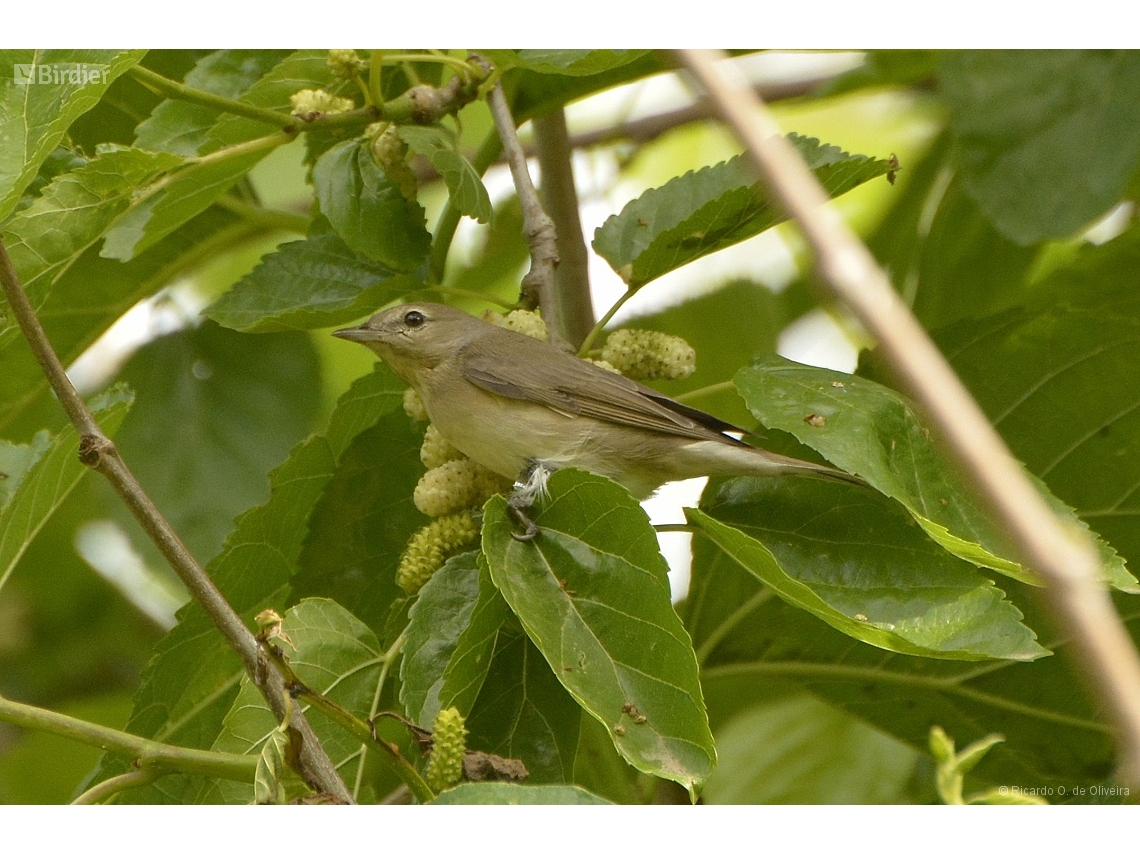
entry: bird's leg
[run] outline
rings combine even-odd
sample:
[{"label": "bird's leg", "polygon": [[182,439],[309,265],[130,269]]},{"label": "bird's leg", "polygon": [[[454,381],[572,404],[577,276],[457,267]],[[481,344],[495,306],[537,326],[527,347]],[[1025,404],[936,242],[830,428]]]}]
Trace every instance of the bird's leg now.
[{"label": "bird's leg", "polygon": [[545,495],[547,482],[552,470],[548,469],[542,462],[534,461],[522,472],[514,492],[508,501],[508,507],[513,517],[525,527],[522,534],[512,531],[512,537],[521,542],[533,540],[539,533],[539,528],[529,515],[529,511],[540,497]]},{"label": "bird's leg", "polygon": [[539,533],[539,528],[528,513],[532,503],[527,501],[525,497],[515,493],[508,501],[508,507],[511,514],[526,529],[521,533],[512,530],[511,535],[516,541],[527,542],[533,540]]}]

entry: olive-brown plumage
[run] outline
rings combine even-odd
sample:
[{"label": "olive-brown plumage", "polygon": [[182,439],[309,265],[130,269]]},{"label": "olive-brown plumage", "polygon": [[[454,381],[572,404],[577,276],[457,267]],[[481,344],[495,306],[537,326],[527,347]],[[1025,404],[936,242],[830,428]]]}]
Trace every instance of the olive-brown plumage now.
[{"label": "olive-brown plumage", "polygon": [[537,463],[550,470],[573,466],[612,478],[643,499],[665,482],[706,475],[769,475],[800,474],[859,483],[859,479],[836,470],[754,448],[725,433],[742,429],[676,401],[648,387],[514,331],[487,323],[455,308],[433,303],[410,303],[378,313],[360,327],[338,331],[334,335],[367,345],[419,394],[435,428],[461,452],[495,472],[517,481]]}]

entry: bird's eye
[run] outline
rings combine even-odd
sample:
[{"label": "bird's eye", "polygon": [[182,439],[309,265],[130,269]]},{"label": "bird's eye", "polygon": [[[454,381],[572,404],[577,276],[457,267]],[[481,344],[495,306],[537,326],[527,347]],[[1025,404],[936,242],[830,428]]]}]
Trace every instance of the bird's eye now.
[{"label": "bird's eye", "polygon": [[404,317],[404,322],[407,327],[414,328],[421,326],[426,320],[425,316],[420,312],[416,310],[413,310],[406,313]]}]

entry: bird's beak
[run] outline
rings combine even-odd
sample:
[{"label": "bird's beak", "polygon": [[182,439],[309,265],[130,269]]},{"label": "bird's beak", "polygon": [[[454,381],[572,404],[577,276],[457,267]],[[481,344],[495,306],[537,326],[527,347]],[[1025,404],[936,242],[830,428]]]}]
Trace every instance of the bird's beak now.
[{"label": "bird's beak", "polygon": [[342,329],[333,332],[333,336],[347,340],[364,343],[365,342],[375,340],[376,336],[375,332],[364,325],[358,327]]}]

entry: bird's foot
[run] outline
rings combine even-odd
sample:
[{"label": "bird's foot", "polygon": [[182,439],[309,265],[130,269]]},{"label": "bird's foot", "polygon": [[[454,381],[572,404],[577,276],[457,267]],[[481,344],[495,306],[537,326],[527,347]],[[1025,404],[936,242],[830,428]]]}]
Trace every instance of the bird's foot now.
[{"label": "bird's foot", "polygon": [[528,513],[533,504],[525,496],[515,495],[508,500],[508,507],[511,514],[516,520],[524,526],[524,531],[520,533],[515,531],[511,532],[511,537],[520,542],[528,542],[534,539],[539,533],[540,529]]},{"label": "bird's foot", "polygon": [[547,491],[547,483],[552,470],[540,462],[533,462],[523,472],[512,496],[508,501],[509,510],[513,517],[525,527],[522,533],[512,532],[512,537],[521,542],[527,542],[534,539],[539,533],[540,529],[529,515],[529,511],[540,498],[545,496]]}]

